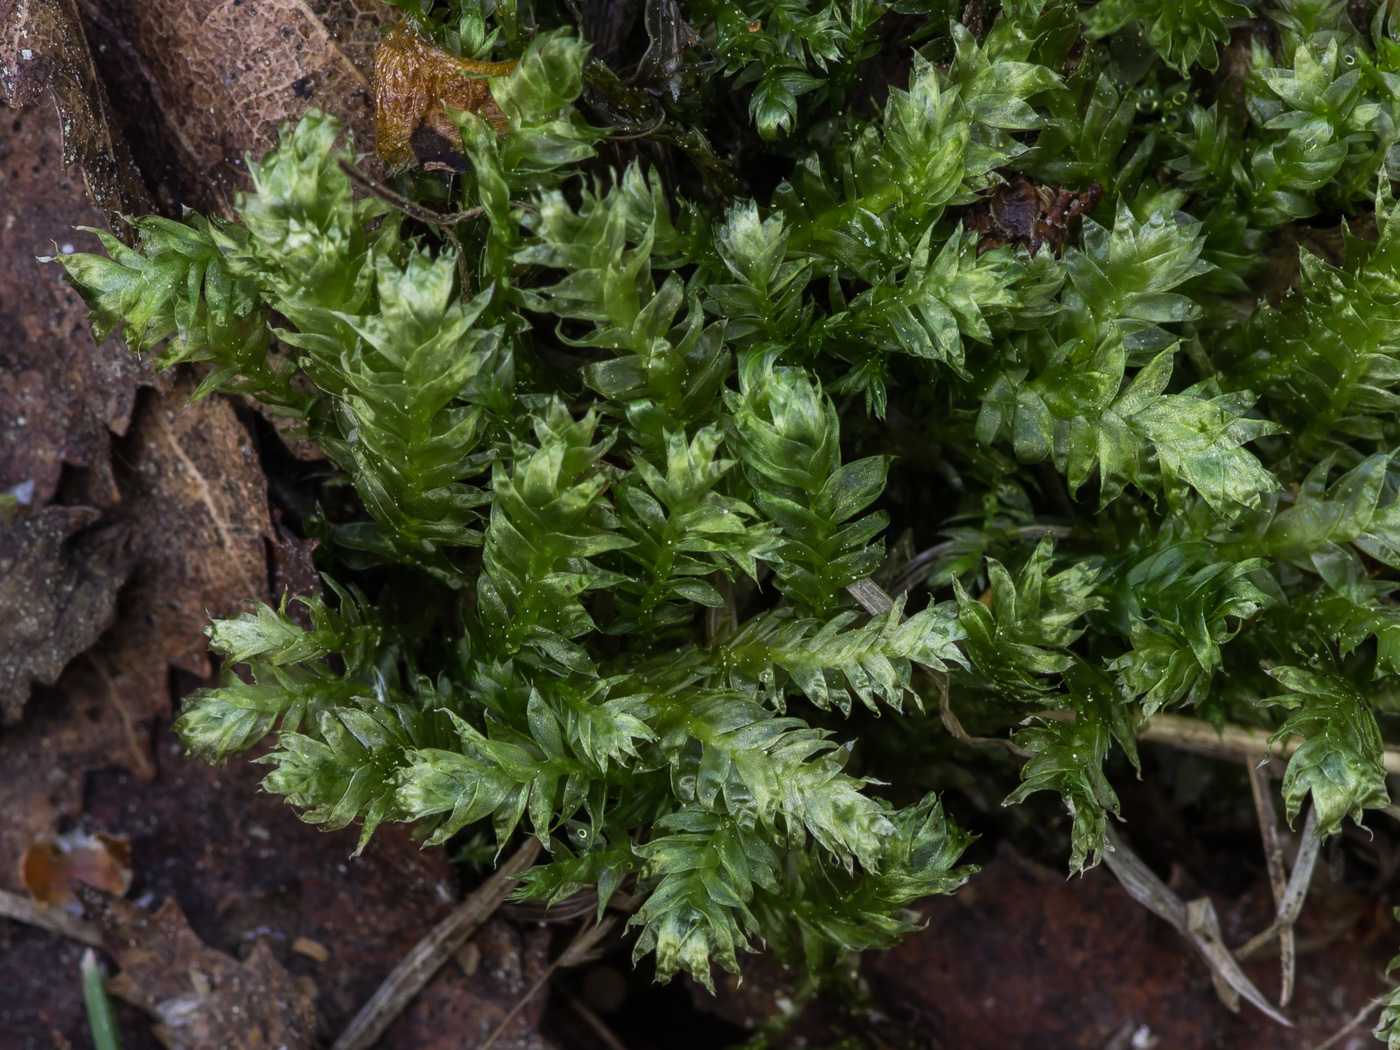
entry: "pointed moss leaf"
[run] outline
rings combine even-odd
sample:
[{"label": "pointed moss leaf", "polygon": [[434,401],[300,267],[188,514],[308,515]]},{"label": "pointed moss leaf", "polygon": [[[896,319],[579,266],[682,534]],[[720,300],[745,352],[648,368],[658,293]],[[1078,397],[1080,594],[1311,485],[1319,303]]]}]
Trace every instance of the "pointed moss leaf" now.
[{"label": "pointed moss leaf", "polygon": [[1293,712],[1271,737],[1271,742],[1296,734],[1305,741],[1289,759],[1283,787],[1289,822],[1295,820],[1310,793],[1318,814],[1318,832],[1326,837],[1341,830],[1342,819],[1349,816],[1360,825],[1366,808],[1380,808],[1389,804],[1379,729],[1361,694],[1344,680],[1328,674],[1290,667],[1276,667],[1268,673],[1290,692],[1261,701],[1265,705],[1285,707]]},{"label": "pointed moss leaf", "polygon": [[877,497],[884,483],[889,461],[882,456],[841,464],[840,436],[834,403],[798,369],[767,367],[755,359],[742,381],[743,394],[726,393],[726,400],[734,416],[734,441],[759,507],[777,527],[782,537],[774,565],[784,592],[821,615],[847,603],[844,587],[872,572],[882,556],[883,544],[872,542],[888,520],[881,511],[851,520]]},{"label": "pointed moss leaf", "polygon": [[1045,689],[1052,684],[1044,677],[1068,670],[1072,661],[1065,651],[1084,631],[1073,626],[1085,613],[1101,607],[1103,600],[1094,592],[1099,570],[1083,562],[1055,575],[1049,575],[1054,547],[1047,533],[1015,578],[997,561],[989,559],[987,565],[990,587],[987,603],[973,598],[954,580],[961,628],[966,632],[966,652],[975,668],[992,679],[1034,689]]},{"label": "pointed moss leaf", "polygon": [[513,471],[497,465],[493,478],[494,500],[483,553],[485,572],[479,582],[483,615],[503,655],[512,655],[527,647],[546,661],[588,673],[592,663],[571,640],[596,628],[580,599],[587,591],[613,583],[617,576],[602,569],[589,559],[635,542],[618,533],[611,508],[602,495],[608,480],[596,467],[608,443],[591,444],[598,421],[592,413],[576,422],[557,399],[536,422],[536,448],[519,447]]},{"label": "pointed moss leaf", "polygon": [[1013,738],[1017,745],[1032,753],[1021,771],[1022,783],[1002,804],[1017,804],[1036,791],[1049,790],[1060,793],[1072,820],[1070,869],[1072,873],[1097,864],[1101,858],[1105,840],[1107,813],[1118,814],[1118,798],[1102,772],[1110,743],[1110,728],[1092,705],[1080,704],[1073,722],[1038,718],[1033,725],[1018,731]]},{"label": "pointed moss leaf", "polygon": [[913,663],[946,671],[948,662],[965,665],[965,660],[956,643],[964,637],[953,603],[942,603],[904,620],[902,597],[888,613],[855,627],[856,613],[843,613],[826,622],[793,616],[789,610],[760,615],[744,625],[713,654],[718,667],[733,687],[762,689],[781,707],[785,692],[799,692],[820,708],[836,707],[849,715],[853,695],[874,712],[881,702],[901,711],[906,695],[915,695],[910,686]]}]

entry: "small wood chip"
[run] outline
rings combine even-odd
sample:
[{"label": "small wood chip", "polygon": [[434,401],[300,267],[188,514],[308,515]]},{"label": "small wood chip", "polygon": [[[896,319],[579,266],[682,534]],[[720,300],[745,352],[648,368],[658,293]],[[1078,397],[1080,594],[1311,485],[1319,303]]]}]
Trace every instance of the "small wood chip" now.
[{"label": "small wood chip", "polygon": [[464,974],[469,977],[475,976],[480,966],[481,958],[481,952],[479,946],[473,941],[469,941],[456,953],[455,957]]},{"label": "small wood chip", "polygon": [[321,942],[305,937],[299,937],[292,942],[292,951],[311,959],[319,964],[325,964],[330,958],[330,952]]}]

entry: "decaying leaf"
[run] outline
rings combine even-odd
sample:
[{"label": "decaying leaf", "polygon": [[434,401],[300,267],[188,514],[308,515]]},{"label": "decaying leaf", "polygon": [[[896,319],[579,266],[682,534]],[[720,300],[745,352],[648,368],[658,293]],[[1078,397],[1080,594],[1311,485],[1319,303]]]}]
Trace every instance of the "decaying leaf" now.
[{"label": "decaying leaf", "polygon": [[0,136],[0,255],[0,491],[32,482],[31,503],[41,507],[52,501],[63,474],[66,500],[100,508],[109,505],[118,495],[110,467],[112,435],[126,432],[138,385],[156,382],[152,369],[114,340],[94,348],[81,299],[67,283],[55,279],[56,268],[38,261],[40,256],[83,250],[97,244],[96,238],[73,227],[102,225],[102,217],[89,202],[79,173],[64,171],[60,122],[53,101],[45,99],[7,115],[5,131]]},{"label": "decaying leaf", "polygon": [[210,671],[203,632],[207,616],[217,610],[234,611],[242,601],[267,597],[269,547],[275,534],[268,510],[265,478],[250,436],[229,402],[218,397],[187,405],[195,380],[184,377],[168,395],[146,394],[139,402],[128,434],[117,446],[123,500],[113,515],[131,524],[136,565],[123,598],[124,606],[141,612],[121,619],[111,633],[106,655],[114,689],[135,722],[170,709],[169,670],[172,665],[204,678]]},{"label": "decaying leaf", "polygon": [[20,875],[25,887],[37,901],[78,914],[82,914],[82,907],[69,881],[74,879],[117,896],[124,895],[130,888],[133,877],[130,840],[126,837],[74,830],[57,836],[44,836],[30,844],[20,861]]},{"label": "decaying leaf", "polygon": [[678,101],[685,86],[687,70],[684,51],[703,49],[704,41],[686,21],[676,0],[648,0],[645,12],[645,21],[650,43],[640,62],[633,82],[637,86],[668,95]]},{"label": "decaying leaf", "polygon": [[1078,230],[1084,216],[1092,212],[1102,198],[1104,188],[1097,182],[1092,182],[1087,189],[1078,193],[1035,184],[1023,174],[1017,173],[1009,181],[997,185],[987,198],[972,207],[964,219],[964,226],[980,233],[978,254],[1009,244],[1026,248],[1034,255],[1044,244],[1058,257],[1067,242]]},{"label": "decaying leaf", "polygon": [[107,985],[111,993],[151,1014],[158,1022],[153,1033],[168,1050],[296,1050],[313,1047],[316,1021],[311,997],[276,959],[265,943],[259,942],[244,962],[207,947],[193,932],[178,905],[170,898],[153,915],[135,904],[84,886],[78,890],[89,918],[98,926],[106,946],[122,970]]},{"label": "decaying leaf", "polygon": [[444,111],[444,106],[477,113],[503,131],[506,119],[497,106],[484,77],[509,74],[516,62],[484,63],[464,60],[435,45],[404,22],[384,37],[376,51],[374,70],[375,148],[382,160],[392,169],[401,169],[415,163],[461,167],[460,132]]},{"label": "decaying leaf", "polygon": [[0,530],[0,720],[8,724],[17,721],[33,681],[52,685],[71,658],[93,644],[115,616],[115,598],[130,566],[126,528],[111,528],[76,536],[99,519],[101,513],[89,508],[50,507]]},{"label": "decaying leaf", "polygon": [[151,212],[151,200],[123,137],[113,122],[106,90],[96,71],[74,0],[5,0],[0,5],[0,81],[6,102],[13,107],[27,106],[47,90],[56,99],[61,116],[65,167],[77,162],[81,163],[90,197],[115,233],[130,233],[121,216]]},{"label": "decaying leaf", "polygon": [[374,47],[392,9],[378,0],[263,0],[235,3],[218,0],[91,0],[104,10],[104,22],[121,30],[148,74],[159,113],[179,160],[190,203],[229,211],[235,189],[247,186],[244,155],[261,156],[275,141],[277,126],[313,106],[340,115],[361,143],[370,143],[371,103],[368,77]]}]

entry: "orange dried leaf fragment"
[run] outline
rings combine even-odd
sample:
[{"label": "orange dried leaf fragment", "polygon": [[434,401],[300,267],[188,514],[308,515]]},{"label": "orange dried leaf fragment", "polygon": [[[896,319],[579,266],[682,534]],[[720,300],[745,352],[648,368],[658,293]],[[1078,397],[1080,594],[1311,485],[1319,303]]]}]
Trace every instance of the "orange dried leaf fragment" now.
[{"label": "orange dried leaf fragment", "polygon": [[415,165],[460,167],[459,132],[446,113],[444,106],[476,113],[502,132],[507,122],[494,100],[485,77],[507,75],[515,68],[515,61],[488,63],[464,60],[435,45],[406,23],[401,23],[382,39],[375,53],[374,92],[376,153],[393,171]]},{"label": "orange dried leaf fragment", "polygon": [[76,880],[116,895],[125,894],[132,884],[133,874],[129,839],[100,833],[93,835],[78,831],[42,838],[30,844],[20,860],[21,881],[37,901],[78,914],[82,913],[82,907],[69,881]]}]

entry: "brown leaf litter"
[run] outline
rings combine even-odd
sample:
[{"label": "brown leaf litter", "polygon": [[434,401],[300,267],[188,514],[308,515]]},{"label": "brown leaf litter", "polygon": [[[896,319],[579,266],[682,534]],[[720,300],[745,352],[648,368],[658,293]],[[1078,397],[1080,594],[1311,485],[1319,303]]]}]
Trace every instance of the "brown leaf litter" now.
[{"label": "brown leaf litter", "polygon": [[111,477],[111,436],[125,434],[138,386],[154,382],[150,368],[113,339],[94,350],[84,305],[75,291],[61,279],[58,267],[38,261],[40,256],[99,249],[97,238],[73,227],[103,225],[103,218],[87,200],[79,174],[65,171],[59,114],[50,100],[41,98],[20,111],[0,110],[0,330],[0,489],[27,481],[34,483],[33,504],[42,507],[54,499],[65,466],[91,472],[97,506],[110,502],[116,489]]},{"label": "brown leaf litter", "polygon": [[177,903],[169,897],[153,915],[131,902],[83,885],[78,891],[90,920],[98,926],[106,948],[122,971],[106,983],[110,993],[142,1009],[158,1021],[153,1033],[168,1050],[274,1050],[310,1050],[315,1041],[316,1019],[309,982],[295,980],[261,941],[242,962],[205,945],[193,931]]},{"label": "brown leaf litter", "polygon": [[187,205],[228,215],[236,189],[248,187],[245,154],[259,157],[275,144],[278,126],[315,107],[342,117],[363,149],[371,144],[370,74],[374,48],[394,9],[376,0],[260,0],[233,4],[222,0],[84,0],[92,16],[129,46],[146,80],[166,136],[179,162]]},{"label": "brown leaf litter", "polygon": [[75,537],[102,517],[92,508],[51,506],[0,529],[0,725],[17,722],[33,681],[53,686],[70,658],[91,646],[115,618],[116,591],[125,580],[130,560],[127,553],[128,530],[120,525]]},{"label": "brown leaf litter", "polygon": [[63,169],[80,162],[91,201],[114,231],[129,237],[132,232],[121,217],[152,211],[150,198],[123,136],[115,124],[105,86],[97,72],[81,22],[76,0],[0,0],[0,82],[6,103],[16,108],[30,104],[47,92],[57,101],[63,135]]},{"label": "brown leaf litter", "polygon": [[29,845],[20,861],[20,878],[35,901],[82,915],[82,907],[72,883],[76,881],[118,896],[124,895],[131,887],[133,876],[129,838],[74,829],[59,835],[42,837]]},{"label": "brown leaf litter", "polygon": [[1007,245],[1026,248],[1033,255],[1044,245],[1057,257],[1068,242],[1078,231],[1084,216],[1092,212],[1102,198],[1103,190],[1099,182],[1092,182],[1082,193],[1035,184],[1023,174],[1017,173],[993,189],[986,198],[969,207],[963,218],[965,228],[979,232],[978,254]]},{"label": "brown leaf litter", "polygon": [[433,43],[403,22],[383,38],[374,55],[374,144],[379,157],[394,171],[418,164],[434,169],[465,170],[459,129],[447,115],[443,105],[476,113],[501,130],[506,120],[492,97],[486,77],[505,75],[515,68],[516,62],[484,63],[461,59]]}]

